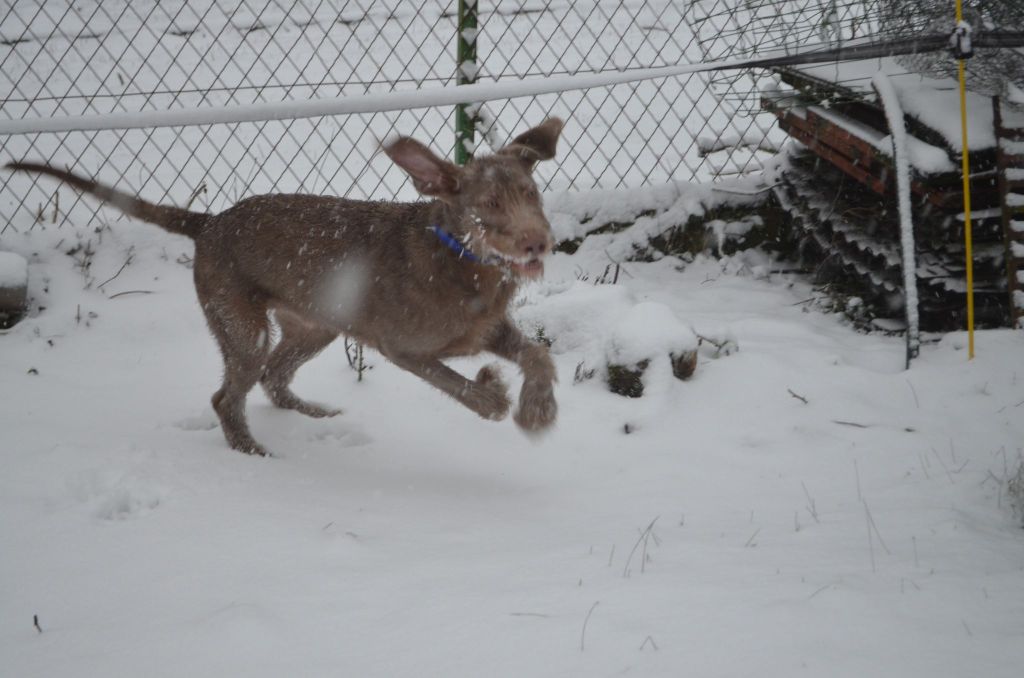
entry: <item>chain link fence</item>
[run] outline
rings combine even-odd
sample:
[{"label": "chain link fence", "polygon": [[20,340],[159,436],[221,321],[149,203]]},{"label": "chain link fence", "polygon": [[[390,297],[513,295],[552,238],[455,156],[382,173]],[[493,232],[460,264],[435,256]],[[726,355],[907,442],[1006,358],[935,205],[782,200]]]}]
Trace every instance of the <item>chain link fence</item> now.
[{"label": "chain link fence", "polygon": [[[0,11],[0,118],[11,119],[193,108],[309,99],[447,86],[468,81],[483,82],[648,68],[752,53],[779,42],[798,43],[838,16],[848,28],[876,3],[815,0],[774,3],[727,0],[522,0],[490,2],[467,0],[239,0],[11,0]],[[379,140],[395,133],[414,135],[448,157],[456,155],[455,110],[450,107],[303,119],[143,129],[0,136],[0,158],[41,160],[115,183],[150,199],[217,211],[246,195],[265,192],[305,192],[385,199],[415,197],[406,177],[378,153]],[[472,107],[484,151],[551,114],[568,120],[558,160],[538,168],[542,185],[554,190],[630,187],[676,180],[702,180],[750,170],[772,147],[774,118],[760,115],[751,98],[759,74],[746,72],[713,78],[700,74],[491,102]],[[0,174],[0,228],[22,230],[69,221],[87,223],[103,210],[64,191],[64,205],[52,181]],[[469,9],[478,25],[460,34],[475,47],[476,63],[458,65],[459,19]]]},{"label": "chain link fence", "polygon": [[[760,54],[791,54],[867,42],[912,43],[928,35],[950,35],[955,25],[955,2],[949,0],[699,0],[691,3],[686,16],[704,60],[751,58]],[[1008,48],[978,50],[966,61],[967,85],[974,92],[1017,99],[1024,90],[1024,49]],[[1024,3],[1020,0],[962,0],[963,15],[975,34],[997,31],[1014,32],[1024,27]],[[721,72],[710,77],[709,86],[716,97],[739,112],[753,112],[760,104],[755,71],[742,70]],[[924,51],[896,57],[886,70],[891,76],[899,71],[939,80],[957,79],[957,62],[950,49]],[[819,75],[836,84],[868,83],[873,72],[869,65],[862,76],[843,81],[838,62],[834,70],[818,69]]]},{"label": "chain link fence", "polygon": [[[907,36],[924,26],[952,25],[952,9],[939,0],[556,0],[459,1],[365,0],[12,0],[0,8],[0,120],[226,106],[444,87],[467,82],[494,82],[646,68],[834,46],[870,36]],[[136,191],[150,199],[219,210],[246,195],[270,191],[326,193],[362,198],[411,198],[415,195],[402,173],[378,153],[379,140],[396,133],[414,135],[451,158],[475,144],[456,142],[456,107],[138,130],[0,135],[0,159],[34,159],[68,167]],[[498,147],[518,131],[554,114],[568,120],[558,160],[539,167],[541,183],[554,190],[633,186],[676,180],[706,180],[751,169],[784,138],[758,106],[763,71],[744,70],[692,75],[483,103],[465,108],[477,129],[476,147]],[[86,223],[102,211],[92,203],[61,193],[45,179],[0,173],[0,231],[30,229],[40,224]],[[980,25],[1014,27],[1023,16],[1018,0],[966,0],[966,11]],[[975,58],[976,82],[996,71],[1004,84],[1021,56],[1012,50],[992,60]],[[947,55],[903,58],[909,70],[928,72]]]},{"label": "chain link fence", "polygon": [[[834,47],[878,34],[881,22],[881,10],[889,0],[697,0],[691,4],[687,14],[697,47],[704,61],[752,58],[762,54],[790,54]],[[730,109],[753,118],[760,109],[759,72],[748,70],[718,72],[709,76],[709,87],[714,96]],[[767,127],[775,120],[756,119],[751,134],[768,133]]]},{"label": "chain link fence", "polygon": [[[1009,98],[1013,89],[1024,92],[1024,48],[976,51],[965,63],[968,86],[974,91]],[[921,32],[948,32],[953,21],[951,4],[942,0],[893,0],[885,5],[881,32],[887,36],[901,37]],[[970,24],[973,32],[991,30],[1014,31],[1024,29],[1024,3],[1020,0],[965,0],[962,4],[964,20]],[[910,70],[937,78],[957,78],[957,61],[950,52],[909,55],[901,58],[900,62]]]}]

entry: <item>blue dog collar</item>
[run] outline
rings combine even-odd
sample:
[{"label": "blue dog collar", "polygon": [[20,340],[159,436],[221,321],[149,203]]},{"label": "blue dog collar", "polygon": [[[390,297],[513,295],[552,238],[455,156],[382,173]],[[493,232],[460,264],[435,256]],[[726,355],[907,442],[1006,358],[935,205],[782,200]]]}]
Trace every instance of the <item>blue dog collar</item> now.
[{"label": "blue dog collar", "polygon": [[491,256],[483,260],[469,249],[464,243],[450,233],[443,229],[437,225],[433,225],[428,228],[436,237],[451,250],[458,254],[460,259],[464,259],[473,263],[477,263],[485,265],[492,265],[500,261],[499,257]]}]

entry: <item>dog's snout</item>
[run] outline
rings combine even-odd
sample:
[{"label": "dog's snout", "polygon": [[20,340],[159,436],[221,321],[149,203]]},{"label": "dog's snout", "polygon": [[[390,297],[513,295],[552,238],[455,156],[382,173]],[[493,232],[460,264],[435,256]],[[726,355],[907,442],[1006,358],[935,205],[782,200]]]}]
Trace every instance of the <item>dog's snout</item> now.
[{"label": "dog's snout", "polygon": [[545,254],[547,250],[548,244],[546,239],[541,240],[539,239],[527,243],[524,248],[525,253],[529,255],[539,256]]},{"label": "dog's snout", "polygon": [[545,255],[551,247],[551,239],[549,235],[540,231],[536,231],[532,233],[526,234],[519,240],[520,251],[523,256],[532,257],[540,257]]}]

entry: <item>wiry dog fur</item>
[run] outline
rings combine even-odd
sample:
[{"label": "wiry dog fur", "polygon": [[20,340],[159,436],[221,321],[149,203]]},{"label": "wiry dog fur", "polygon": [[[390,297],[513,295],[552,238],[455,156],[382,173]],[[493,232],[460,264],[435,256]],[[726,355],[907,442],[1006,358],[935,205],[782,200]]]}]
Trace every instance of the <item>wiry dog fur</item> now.
[{"label": "wiry dog fur", "polygon": [[[366,202],[326,196],[275,194],[248,198],[216,216],[154,204],[59,169],[32,163],[9,163],[7,168],[51,175],[136,217],[195,240],[194,279],[199,301],[224,358],[224,380],[211,400],[229,444],[238,451],[263,455],[268,452],[251,436],[244,410],[246,394],[260,381],[273,404],[319,418],[340,413],[299,399],[289,387],[296,370],[342,333],[378,350],[392,362],[426,380],[484,418],[501,420],[511,409],[506,387],[495,368],[486,366],[470,381],[445,365],[443,359],[488,351],[517,363],[525,376],[514,418],[523,431],[541,432],[555,423],[557,409],[552,389],[556,371],[546,349],[524,337],[509,318],[508,307],[521,278],[539,276],[553,240],[531,172],[538,161],[553,158],[563,122],[554,117],[521,135],[495,154],[475,159],[462,169],[440,158],[419,142],[403,137],[384,143],[384,152],[409,175],[418,191],[432,201],[411,203]],[[268,312],[273,312],[282,333],[276,346],[271,346]],[[450,234],[468,253],[442,241],[433,226]]]}]

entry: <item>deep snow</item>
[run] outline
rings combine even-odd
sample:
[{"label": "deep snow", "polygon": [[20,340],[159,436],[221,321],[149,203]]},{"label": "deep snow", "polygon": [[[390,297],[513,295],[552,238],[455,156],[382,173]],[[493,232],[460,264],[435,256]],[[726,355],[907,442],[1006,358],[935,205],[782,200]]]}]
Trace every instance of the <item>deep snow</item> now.
[{"label": "deep snow", "polygon": [[23,289],[26,284],[28,277],[27,263],[25,259],[19,255],[13,253],[0,250],[0,288],[14,288]]},{"label": "deep snow", "polygon": [[[2,246],[30,257],[30,291],[44,308],[0,336],[0,456],[0,655],[5,676],[614,676],[1018,676],[1024,659],[1024,533],[1011,512],[1003,481],[1020,465],[1024,435],[1024,334],[1008,330],[978,332],[976,359],[968,363],[962,332],[926,344],[910,371],[903,371],[903,338],[858,334],[837,317],[816,312],[808,284],[744,257],[624,264],[616,286],[594,285],[610,261],[658,220],[653,218],[618,236],[597,236],[572,256],[555,255],[542,282],[524,289],[514,314],[529,329],[543,324],[558,364],[560,420],[555,431],[535,444],[506,422],[485,422],[369,351],[370,370],[359,384],[339,341],[298,374],[297,393],[347,410],[341,417],[319,421],[272,409],[258,391],[250,397],[249,416],[257,438],[280,456],[257,460],[228,450],[207,403],[220,378],[220,362],[191,290],[188,241],[136,223],[115,219],[103,232],[38,227],[4,235]],[[607,393],[599,378],[573,383],[576,366],[601,348],[609,311],[660,302],[696,333],[740,348],[719,353],[705,342],[692,380],[661,379],[638,400]],[[551,219],[571,233],[587,194],[550,198]],[[676,186],[651,192],[618,192],[619,201],[700,204]],[[465,374],[491,359],[454,361]],[[93,244],[68,257],[77,233]],[[613,205],[615,191],[591,199]]]}]

